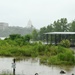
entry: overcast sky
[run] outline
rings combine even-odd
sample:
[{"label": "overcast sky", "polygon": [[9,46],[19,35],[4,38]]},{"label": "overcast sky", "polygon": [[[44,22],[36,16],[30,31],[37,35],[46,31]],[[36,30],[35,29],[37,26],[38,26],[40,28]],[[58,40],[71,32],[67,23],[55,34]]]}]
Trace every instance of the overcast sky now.
[{"label": "overcast sky", "polygon": [[75,0],[0,0],[0,22],[5,22],[9,23],[9,26],[18,26],[23,27],[27,26],[28,21],[31,20],[34,27],[38,28],[38,29],[44,26],[46,26],[52,23],[56,20],[60,19],[61,18],[67,18],[69,22],[74,20],[75,18]]}]

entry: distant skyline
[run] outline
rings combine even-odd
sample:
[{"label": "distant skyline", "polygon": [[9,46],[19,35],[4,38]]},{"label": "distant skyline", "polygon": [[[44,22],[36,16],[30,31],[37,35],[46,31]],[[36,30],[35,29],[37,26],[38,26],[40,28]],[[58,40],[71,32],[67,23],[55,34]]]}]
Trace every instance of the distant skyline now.
[{"label": "distant skyline", "polygon": [[67,18],[68,22],[72,22],[75,18],[75,0],[0,0],[0,22],[5,22],[9,24],[9,26],[15,26],[26,27],[29,20],[31,20],[32,23],[35,28],[40,29],[40,28],[48,25],[52,23],[56,20],[63,18]]}]

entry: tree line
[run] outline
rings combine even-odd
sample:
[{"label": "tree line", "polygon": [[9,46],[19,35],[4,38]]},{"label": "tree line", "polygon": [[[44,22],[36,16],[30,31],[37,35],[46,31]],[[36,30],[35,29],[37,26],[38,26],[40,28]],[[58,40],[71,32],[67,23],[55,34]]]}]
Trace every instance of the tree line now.
[{"label": "tree line", "polygon": [[[16,32],[12,34],[13,33],[9,34],[9,36],[11,39],[14,39],[17,38],[16,40],[18,39],[21,39],[17,41],[29,41],[31,38],[33,41],[41,40],[44,39],[45,36],[44,33],[46,33],[46,32],[75,32],[75,20],[72,21],[72,22],[68,23],[68,21],[67,18],[62,18],[57,20],[57,21],[55,21],[51,24],[46,26],[46,27],[42,27],[42,28],[40,28],[40,30],[37,30],[37,29],[33,29],[32,30],[30,29],[30,32],[29,29],[27,31],[29,31],[30,33],[25,34],[25,32],[23,31],[23,35],[21,33],[16,33]],[[17,28],[16,31],[17,31]],[[25,30],[25,29],[24,29]],[[21,30],[20,31],[21,31]],[[25,34],[25,35],[24,35]],[[25,36],[26,35],[26,36]]]},{"label": "tree line", "polygon": [[37,31],[35,28],[32,33],[33,38],[31,39],[36,40],[42,40],[45,35],[43,35],[43,33],[50,32],[75,32],[75,20],[74,20],[71,22],[69,24],[67,18],[60,18],[62,19],[57,19],[59,20],[55,21],[51,24],[46,27],[43,27],[39,29],[41,30]]}]

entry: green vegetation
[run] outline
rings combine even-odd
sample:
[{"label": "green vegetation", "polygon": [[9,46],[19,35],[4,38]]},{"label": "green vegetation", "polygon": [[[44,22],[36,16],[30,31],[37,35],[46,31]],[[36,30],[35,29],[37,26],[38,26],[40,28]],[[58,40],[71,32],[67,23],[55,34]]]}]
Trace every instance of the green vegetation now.
[{"label": "green vegetation", "polygon": [[49,47],[48,45],[48,48],[46,52],[46,58],[44,55],[41,59],[41,62],[46,64],[59,65],[71,65],[75,64],[75,58],[74,60],[75,56],[74,58],[74,52],[71,50],[67,48],[65,48],[61,46],[51,46]]},{"label": "green vegetation", "polygon": [[70,47],[70,41],[66,39],[67,40],[62,40],[60,43],[61,46],[68,48]]},{"label": "green vegetation", "polygon": [[[50,32],[75,32],[75,20],[74,20],[71,22],[69,24],[67,18],[61,18],[57,20],[50,24],[46,26],[41,28],[38,30],[33,27],[29,28],[25,28],[24,26],[24,28],[20,27],[11,27],[9,26],[4,29],[1,29],[0,27],[0,37],[7,37],[11,34],[19,34],[23,36],[28,34],[32,34],[32,40],[36,41],[37,40],[45,40],[45,37],[47,36],[43,35],[43,33]],[[67,36],[70,37],[74,37],[75,39],[75,35],[73,36]]]},{"label": "green vegetation", "polygon": [[[46,27],[47,26],[40,28],[40,31],[38,33],[39,37],[38,37],[40,40],[45,39],[46,36],[42,34],[44,33],[49,32],[75,32],[75,20],[71,21],[73,22],[68,23],[67,18],[63,18],[59,19],[50,24]],[[75,38],[75,34],[73,37]],[[70,37],[69,35],[68,37]]]},{"label": "green vegetation", "polygon": [[[40,42],[36,43],[36,42],[31,44],[30,42],[29,44],[29,39],[30,39],[29,35],[24,36],[24,37],[20,35],[16,34],[17,35],[12,34],[12,36],[8,38],[7,38],[4,40],[0,40],[0,56],[15,57],[39,57],[40,58],[40,62],[46,64],[61,65],[63,64],[68,65],[74,65],[75,64],[75,60],[74,51],[73,51],[68,48],[66,48],[66,47],[59,44],[58,46],[49,45],[45,45]],[[69,43],[68,40],[67,42]]]}]

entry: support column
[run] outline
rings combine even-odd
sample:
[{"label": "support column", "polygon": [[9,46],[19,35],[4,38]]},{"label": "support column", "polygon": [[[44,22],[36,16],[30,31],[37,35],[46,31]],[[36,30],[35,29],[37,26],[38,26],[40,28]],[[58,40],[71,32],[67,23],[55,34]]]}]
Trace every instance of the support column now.
[{"label": "support column", "polygon": [[48,43],[48,33],[46,36],[47,40],[47,45]]},{"label": "support column", "polygon": [[57,45],[57,37],[55,33],[55,45]]},{"label": "support column", "polygon": [[68,34],[65,35],[66,39],[68,39]]},{"label": "support column", "polygon": [[51,36],[50,44],[52,44],[52,33]]},{"label": "support column", "polygon": [[59,39],[59,44],[60,42],[62,38],[61,39],[61,35],[60,33],[58,37]]},{"label": "support column", "polygon": [[72,38],[73,36],[72,41],[74,47],[74,34],[73,33]]},{"label": "support column", "polygon": [[13,75],[15,75],[15,67],[16,69],[15,59],[13,59],[12,68],[13,66]]},{"label": "support column", "polygon": [[75,46],[75,33],[74,35],[74,48]]}]

